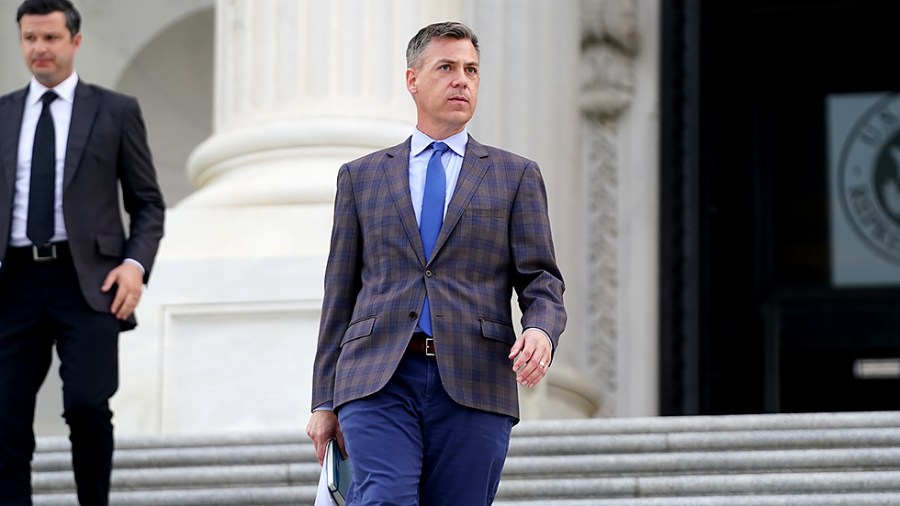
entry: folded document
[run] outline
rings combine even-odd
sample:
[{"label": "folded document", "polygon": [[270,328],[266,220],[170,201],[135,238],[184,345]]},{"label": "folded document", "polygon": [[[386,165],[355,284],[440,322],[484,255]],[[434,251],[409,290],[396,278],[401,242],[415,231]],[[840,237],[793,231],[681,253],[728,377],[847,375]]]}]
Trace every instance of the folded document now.
[{"label": "folded document", "polygon": [[324,462],[317,493],[316,506],[345,506],[348,488],[352,478],[352,472],[349,460],[343,457],[336,439],[331,439],[327,444],[325,453]]}]

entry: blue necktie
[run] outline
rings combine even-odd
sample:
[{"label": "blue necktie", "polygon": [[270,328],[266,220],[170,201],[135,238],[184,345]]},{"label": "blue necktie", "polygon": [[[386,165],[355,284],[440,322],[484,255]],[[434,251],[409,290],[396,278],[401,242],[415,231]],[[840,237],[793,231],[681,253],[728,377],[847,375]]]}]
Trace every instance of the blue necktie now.
[{"label": "blue necktie", "polygon": [[[430,258],[442,225],[446,192],[446,181],[445,172],[440,156],[449,148],[444,142],[434,142],[432,146],[433,152],[428,162],[420,222],[420,235],[424,248],[426,264]],[[429,302],[427,292],[418,324],[420,329],[428,335],[433,336]]]},{"label": "blue necktie", "polygon": [[46,92],[41,99],[43,103],[36,129],[33,144],[33,152],[30,179],[29,200],[26,235],[36,246],[42,246],[49,242],[54,232],[55,182],[56,165],[55,146],[55,131],[49,105],[59,96],[51,90]]}]

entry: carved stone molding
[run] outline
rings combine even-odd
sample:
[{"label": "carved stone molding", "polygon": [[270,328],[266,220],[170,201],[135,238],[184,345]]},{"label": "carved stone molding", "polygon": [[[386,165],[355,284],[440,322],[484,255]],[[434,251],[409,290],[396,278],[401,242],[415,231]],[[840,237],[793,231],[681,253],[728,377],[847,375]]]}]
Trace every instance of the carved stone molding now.
[{"label": "carved stone molding", "polygon": [[597,378],[602,400],[598,416],[613,416],[616,411],[619,323],[617,319],[620,276],[618,258],[620,254],[618,201],[619,187],[618,125],[621,115],[632,103],[635,82],[634,59],[639,47],[635,0],[583,0],[581,73],[582,143],[582,162],[586,192],[586,251],[585,264],[588,282],[586,291],[587,335],[585,342],[585,367],[592,378]]},{"label": "carved stone molding", "polygon": [[604,120],[615,120],[630,103],[634,92],[634,59],[639,49],[635,0],[582,0],[582,63],[581,86],[583,93],[582,101],[583,109],[586,113]]}]

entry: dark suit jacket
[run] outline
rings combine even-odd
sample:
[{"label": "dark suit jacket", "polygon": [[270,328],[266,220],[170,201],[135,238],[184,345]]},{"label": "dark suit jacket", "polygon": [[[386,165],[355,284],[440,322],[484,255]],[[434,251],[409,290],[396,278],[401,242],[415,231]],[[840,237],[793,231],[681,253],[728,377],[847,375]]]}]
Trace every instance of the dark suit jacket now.
[{"label": "dark suit jacket", "polygon": [[512,324],[511,297],[516,290],[524,327],[538,327],[548,333],[555,347],[567,321],[563,303],[564,284],[555,259],[542,176],[536,163],[508,152],[480,144],[470,137],[459,177],[430,261],[425,258],[411,199],[408,172],[410,140],[341,166],[338,177],[331,248],[326,268],[325,289],[313,383],[312,407],[332,400],[334,407],[379,391],[393,375],[413,332],[428,289],[438,364],[444,388],[454,400],[463,405],[518,418],[518,388],[508,354],[517,337]]},{"label": "dark suit jacket", "polygon": [[[79,82],[76,88],[64,166],[63,211],[71,252],[84,297],[93,309],[109,313],[114,292],[103,294],[100,289],[105,276],[125,258],[133,258],[145,266],[145,283],[149,276],[163,231],[165,205],[160,191],[146,138],[146,128],[136,99],[100,87]],[[0,263],[4,257],[9,239],[20,127],[28,88],[0,97]],[[122,206],[128,214],[128,230],[126,234],[121,211]],[[134,317],[123,323],[123,329],[134,328]],[[122,197],[120,206],[119,187]]]}]

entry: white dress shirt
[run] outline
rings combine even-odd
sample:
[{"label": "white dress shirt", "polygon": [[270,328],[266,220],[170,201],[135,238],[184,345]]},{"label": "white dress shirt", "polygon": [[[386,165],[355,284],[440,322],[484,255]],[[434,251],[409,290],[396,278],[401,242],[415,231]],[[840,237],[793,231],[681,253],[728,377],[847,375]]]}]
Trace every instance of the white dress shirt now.
[{"label": "white dress shirt", "polygon": [[[26,97],[19,138],[14,197],[9,245],[14,247],[31,246],[31,241],[26,235],[33,146],[36,127],[43,106],[41,98],[49,89],[32,77]],[[50,242],[66,241],[67,237],[62,208],[62,192],[65,157],[73,107],[75,90],[78,80],[78,74],[74,72],[69,77],[52,89],[59,97],[50,104],[55,132],[55,203],[54,207],[55,227]]]}]

